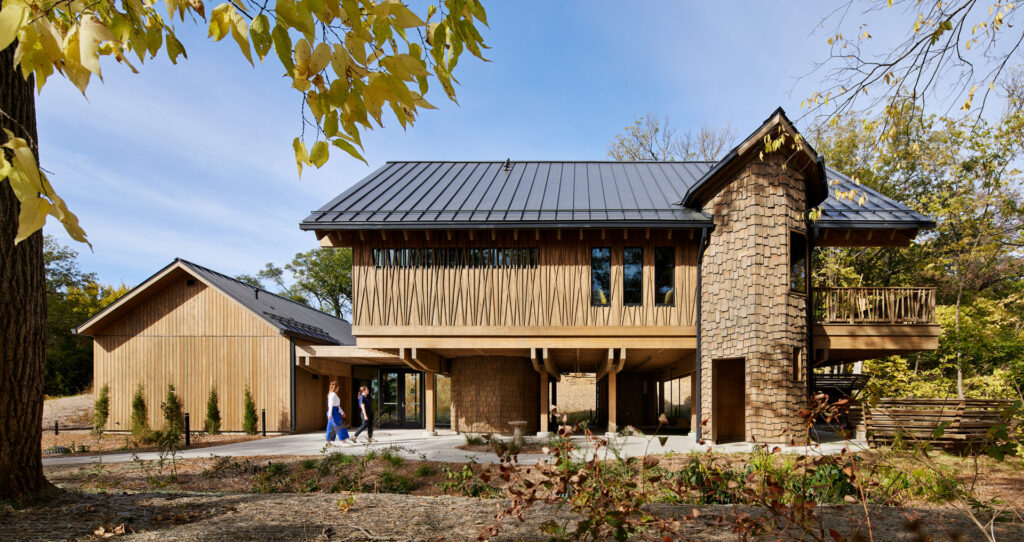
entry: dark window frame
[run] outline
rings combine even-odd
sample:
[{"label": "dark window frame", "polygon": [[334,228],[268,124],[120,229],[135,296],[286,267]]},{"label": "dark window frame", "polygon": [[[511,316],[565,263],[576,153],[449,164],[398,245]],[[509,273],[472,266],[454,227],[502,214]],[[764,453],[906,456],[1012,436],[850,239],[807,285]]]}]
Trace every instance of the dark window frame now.
[{"label": "dark window frame", "polygon": [[[622,267],[623,271],[622,276],[623,277],[622,284],[623,307],[640,307],[644,305],[644,297],[643,293],[644,287],[643,279],[644,259],[644,246],[630,246],[622,248]],[[635,292],[626,291],[628,287],[627,282],[627,265],[632,266],[639,265],[639,284]],[[639,251],[639,264],[633,263],[627,264],[626,259],[626,255],[627,251]],[[628,301],[633,293],[638,293],[639,297],[639,301]]]},{"label": "dark window frame", "polygon": [[[612,268],[611,253],[612,255],[611,247],[591,247],[590,252],[590,276],[591,288],[590,305],[596,307],[610,307],[612,302],[611,281],[611,272]],[[607,270],[605,278],[606,284],[604,290],[607,298],[605,303],[596,302],[598,296],[594,294],[599,290],[594,287],[598,280],[595,280],[595,251],[604,251],[606,254],[606,262]]]},{"label": "dark window frame", "polygon": [[[788,249],[788,274],[789,292],[798,295],[806,295],[807,291],[807,278],[809,271],[809,264],[807,256],[807,236],[806,232],[790,228],[789,230]],[[797,268],[802,262],[802,274],[799,281],[793,281]],[[794,249],[797,244],[793,241],[798,238],[803,241],[799,244],[800,252],[799,256]]]},{"label": "dark window frame", "polygon": [[[656,307],[672,307],[676,306],[676,260],[676,246],[655,246],[653,249],[653,264],[652,271],[654,282],[654,298]],[[673,293],[670,304],[660,301],[663,297],[659,291],[659,278],[658,255],[659,251],[666,251],[671,251],[671,256],[669,266],[671,280],[669,292]]]}]

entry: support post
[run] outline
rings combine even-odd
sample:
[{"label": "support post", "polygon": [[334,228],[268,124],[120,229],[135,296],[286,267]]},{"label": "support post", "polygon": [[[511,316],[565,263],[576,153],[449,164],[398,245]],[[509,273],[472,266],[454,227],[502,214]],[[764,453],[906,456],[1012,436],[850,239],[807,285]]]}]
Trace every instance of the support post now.
[{"label": "support post", "polygon": [[428,371],[424,373],[425,409],[424,407],[425,417],[425,427],[424,436],[437,436],[435,427],[436,419],[435,390],[435,372]]},{"label": "support post", "polygon": [[189,413],[184,413],[184,428],[185,446],[186,448],[190,447],[190,417]]},{"label": "support post", "polygon": [[542,438],[550,436],[549,424],[550,416],[549,387],[549,376],[546,370],[540,373],[540,420],[539,429],[537,436]]},{"label": "support post", "polygon": [[691,431],[695,431],[698,423],[698,414],[695,403],[695,400],[697,396],[698,383],[697,378],[697,373],[692,373],[689,378],[690,382],[690,411],[691,409],[690,423]]},{"label": "support post", "polygon": [[660,418],[660,416],[665,413],[664,404],[665,404],[664,393],[664,381],[659,375],[657,386],[657,399],[658,403],[657,410],[657,414]]},{"label": "support post", "polygon": [[608,372],[608,433],[611,434],[617,433],[617,393],[616,374],[613,369]]},{"label": "support post", "polygon": [[264,407],[262,410],[261,408],[261,418],[262,436],[266,438],[266,412]]}]

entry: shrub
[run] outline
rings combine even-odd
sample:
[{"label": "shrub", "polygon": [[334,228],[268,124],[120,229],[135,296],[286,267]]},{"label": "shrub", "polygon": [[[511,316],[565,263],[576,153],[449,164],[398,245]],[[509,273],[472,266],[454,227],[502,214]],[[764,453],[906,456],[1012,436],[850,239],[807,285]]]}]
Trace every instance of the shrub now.
[{"label": "shrub", "polygon": [[480,436],[475,434],[469,433],[465,433],[464,436],[467,445],[477,445],[484,444],[484,439]]},{"label": "shrub", "polygon": [[399,454],[398,456],[397,450],[390,448],[381,451],[380,458],[395,468],[399,467],[403,464],[404,460]]},{"label": "shrub", "polygon": [[424,477],[431,476],[436,474],[436,470],[428,464],[424,464],[419,466],[415,472],[415,475],[419,477]]},{"label": "shrub", "polygon": [[207,401],[206,410],[205,430],[210,434],[216,434],[220,432],[221,418],[218,402],[218,395],[215,387],[210,390]]},{"label": "shrub", "polygon": [[151,437],[151,431],[148,424],[147,415],[147,406],[145,402],[142,385],[140,384],[137,388],[133,396],[131,407],[130,426],[132,436],[142,441],[148,441]]},{"label": "shrub", "polygon": [[93,422],[94,426],[94,432],[101,433],[106,424],[109,416],[110,399],[109,394],[109,385],[104,384],[101,388],[98,396],[94,404]]},{"label": "shrub", "polygon": [[377,487],[378,492],[401,494],[407,494],[411,492],[414,486],[412,481],[408,477],[396,474],[391,469],[383,471],[379,476]]},{"label": "shrub", "polygon": [[257,417],[255,405],[250,391],[247,386],[244,395],[244,408],[243,429],[246,434],[253,435],[257,434]]},{"label": "shrub", "polygon": [[159,433],[158,438],[161,447],[169,449],[177,447],[182,439],[184,428],[184,417],[182,405],[174,389],[173,385],[168,385],[166,400],[161,404],[164,420],[164,426]]},{"label": "shrub", "polygon": [[318,464],[317,460],[313,458],[309,458],[302,460],[301,465],[303,469],[307,470],[311,470],[316,468]]}]

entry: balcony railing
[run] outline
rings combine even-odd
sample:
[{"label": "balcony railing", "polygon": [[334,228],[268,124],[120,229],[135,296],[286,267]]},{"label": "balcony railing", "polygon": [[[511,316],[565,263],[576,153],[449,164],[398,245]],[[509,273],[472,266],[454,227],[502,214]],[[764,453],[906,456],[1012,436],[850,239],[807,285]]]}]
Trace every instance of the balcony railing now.
[{"label": "balcony railing", "polygon": [[856,288],[814,288],[814,301],[815,323],[824,324],[935,324],[935,289],[927,287],[858,287]]}]

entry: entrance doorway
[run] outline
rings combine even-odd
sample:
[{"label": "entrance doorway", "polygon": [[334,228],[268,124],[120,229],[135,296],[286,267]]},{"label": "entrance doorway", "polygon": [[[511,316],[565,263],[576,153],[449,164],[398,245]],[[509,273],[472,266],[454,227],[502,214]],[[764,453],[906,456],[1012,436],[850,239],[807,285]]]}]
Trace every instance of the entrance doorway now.
[{"label": "entrance doorway", "polygon": [[740,441],[745,441],[745,359],[726,359],[724,360],[714,360],[712,364],[712,440],[717,443]]},{"label": "entrance doorway", "polygon": [[387,368],[380,370],[380,403],[379,426],[394,428],[424,428],[424,396],[423,389],[424,381],[423,374],[412,370]]}]

